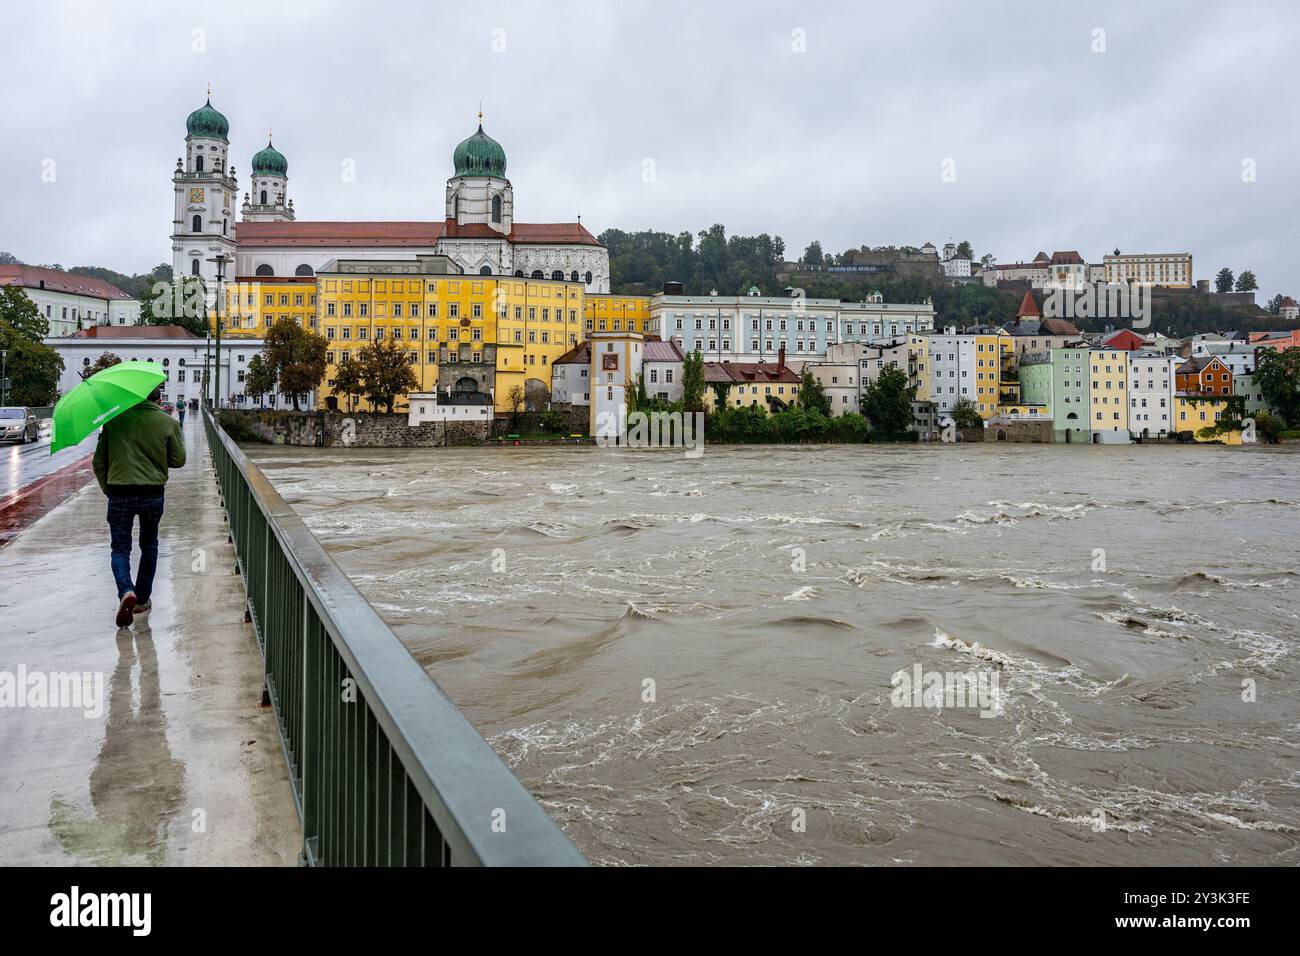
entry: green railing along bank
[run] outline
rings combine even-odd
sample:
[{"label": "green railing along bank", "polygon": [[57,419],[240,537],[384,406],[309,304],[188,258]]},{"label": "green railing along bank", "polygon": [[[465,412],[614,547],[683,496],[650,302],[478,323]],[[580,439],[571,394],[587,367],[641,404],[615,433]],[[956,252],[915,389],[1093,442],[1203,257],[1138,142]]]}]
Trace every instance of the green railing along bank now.
[{"label": "green railing along bank", "polygon": [[582,856],[369,605],[260,471],[204,408],[205,430],[247,594],[249,615],[264,659],[266,690],[276,715],[303,830],[303,860],[310,865],[371,866],[525,865],[584,865]]}]

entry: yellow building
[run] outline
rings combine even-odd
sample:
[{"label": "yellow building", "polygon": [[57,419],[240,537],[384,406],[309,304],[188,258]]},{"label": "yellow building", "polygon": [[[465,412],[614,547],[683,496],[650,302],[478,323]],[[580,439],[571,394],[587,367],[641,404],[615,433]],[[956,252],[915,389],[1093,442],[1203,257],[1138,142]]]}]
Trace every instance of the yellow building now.
[{"label": "yellow building", "polygon": [[931,401],[931,377],[929,357],[928,336],[909,334],[907,337],[908,365],[907,369],[909,384],[916,387],[915,400],[921,402]]},{"label": "yellow building", "polygon": [[317,331],[317,291],[315,277],[302,278],[241,279],[224,285],[225,294],[221,317],[223,337],[244,338],[261,338],[274,323],[282,319],[289,319],[304,327]]},{"label": "yellow building", "polygon": [[1174,430],[1178,432],[1190,431],[1196,441],[1217,441],[1231,445],[1242,445],[1240,430],[1235,430],[1212,436],[1200,436],[1200,429],[1216,426],[1228,411],[1228,400],[1222,397],[1214,398],[1176,394],[1174,400]]},{"label": "yellow building", "polygon": [[[372,343],[388,339],[406,343],[421,391],[437,389],[440,348],[450,349],[447,361],[456,360],[459,353],[468,353],[470,361],[479,362],[495,346],[495,405],[499,411],[511,411],[515,386],[524,390],[526,405],[539,407],[550,398],[550,365],[582,336],[583,290],[581,283],[508,277],[449,274],[434,256],[420,256],[417,261],[342,260],[330,264],[316,276],[319,290],[318,325],[329,344],[326,378],[320,397],[325,404],[333,395],[336,365]],[[400,396],[395,411],[406,407]]]},{"label": "yellow building", "polygon": [[584,326],[586,337],[598,332],[635,332],[643,335],[648,332],[647,326],[650,316],[650,297],[587,293],[585,297]]},{"label": "yellow building", "polygon": [[1125,350],[1109,350],[1093,349],[1088,352],[1090,408],[1090,423],[1092,432],[1128,432],[1128,394],[1127,390],[1129,353]]},{"label": "yellow building", "polygon": [[1009,377],[1009,372],[1015,372],[1015,352],[1014,341],[1010,335],[999,330],[995,333],[978,333],[973,335],[975,351],[975,391],[974,400],[981,417],[986,420],[997,414],[1001,405],[1016,405],[1019,400],[1019,387],[1013,376]]}]

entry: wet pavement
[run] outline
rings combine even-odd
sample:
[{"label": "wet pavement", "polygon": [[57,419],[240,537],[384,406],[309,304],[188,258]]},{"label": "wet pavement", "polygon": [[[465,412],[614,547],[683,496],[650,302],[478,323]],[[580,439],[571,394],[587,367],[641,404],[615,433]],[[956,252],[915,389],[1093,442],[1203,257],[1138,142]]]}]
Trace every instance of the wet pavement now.
[{"label": "wet pavement", "polygon": [[38,441],[28,443],[12,442],[0,444],[0,505],[10,498],[40,479],[52,474],[93,453],[96,445],[98,432],[93,433],[76,446],[62,449],[54,454],[50,455],[50,419],[41,421]]},{"label": "wet pavement", "polygon": [[243,598],[199,420],[190,419],[184,427],[189,462],[169,480],[152,614],[119,631],[112,620],[117,602],[109,562],[105,499],[92,480],[0,550],[0,865],[295,865],[301,833],[271,710],[261,707],[261,663],[250,625],[243,623]]}]

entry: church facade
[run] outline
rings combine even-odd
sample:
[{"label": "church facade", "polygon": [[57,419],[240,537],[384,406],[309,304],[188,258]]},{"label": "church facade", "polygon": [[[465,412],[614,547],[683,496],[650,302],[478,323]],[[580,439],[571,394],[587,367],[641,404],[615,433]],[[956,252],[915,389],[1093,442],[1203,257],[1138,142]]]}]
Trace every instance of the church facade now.
[{"label": "church facade", "polygon": [[527,223],[515,219],[515,199],[503,148],[480,127],[452,152],[453,175],[447,180],[442,218],[407,221],[300,221],[288,192],[288,160],[270,142],[252,157],[248,186],[235,218],[239,184],[229,154],[229,122],[208,100],[187,118],[186,150],[174,172],[175,212],[172,237],[174,275],[198,275],[213,285],[222,255],[231,261],[222,271],[226,279],[308,278],[335,259],[413,260],[422,255],[445,256],[465,275],[542,279],[580,284],[586,293],[602,294],[610,291],[608,250],[580,223]]}]

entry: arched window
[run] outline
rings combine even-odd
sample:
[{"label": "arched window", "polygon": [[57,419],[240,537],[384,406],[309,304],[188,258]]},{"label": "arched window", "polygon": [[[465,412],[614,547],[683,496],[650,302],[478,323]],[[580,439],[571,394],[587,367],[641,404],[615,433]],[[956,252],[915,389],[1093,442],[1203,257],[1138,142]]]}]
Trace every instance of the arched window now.
[{"label": "arched window", "polygon": [[513,273],[515,277],[524,277],[524,273],[523,270],[517,270]]},{"label": "arched window", "polygon": [[167,368],[170,364],[170,360],[169,358],[165,358],[162,361],[162,365]]},{"label": "arched window", "polygon": [[267,205],[267,190],[260,190],[260,205]]},{"label": "arched window", "polygon": [[227,235],[228,224],[228,220],[223,219],[223,236]]},{"label": "arched window", "polygon": [[200,155],[196,157],[195,164],[195,168],[197,172],[204,172],[204,157]]},{"label": "arched window", "polygon": [[491,275],[492,273],[491,267],[489,265],[485,265],[480,268],[479,273],[481,275]]},{"label": "arched window", "polygon": [[579,274],[575,269],[571,274],[570,281],[575,282],[579,282]]},{"label": "arched window", "polygon": [[563,281],[563,272],[560,270],[554,270],[551,275],[551,279],[557,281]]},{"label": "arched window", "polygon": [[499,224],[502,220],[502,203],[500,195],[495,195],[492,199],[492,221]]},{"label": "arched window", "polygon": [[192,217],[192,232],[197,233],[202,232],[202,222],[200,214]]},{"label": "arched window", "polygon": [[295,268],[295,276],[312,276],[314,272],[311,266],[304,263]]},{"label": "arched window", "polygon": [[545,274],[540,270],[536,270],[531,273],[531,278],[536,279],[543,279]]},{"label": "arched window", "polygon": [[274,269],[269,265],[263,264],[256,267],[255,275],[261,277],[270,276],[274,275]]},{"label": "arched window", "polygon": [[178,359],[178,365],[181,366],[185,366],[186,364],[186,359],[182,357]]},{"label": "arched window", "polygon": [[584,282],[589,285],[591,284],[592,280],[592,274],[589,270],[585,274]]},{"label": "arched window", "polygon": [[191,274],[195,276],[200,275],[200,260],[196,258],[192,259],[191,268]]}]

